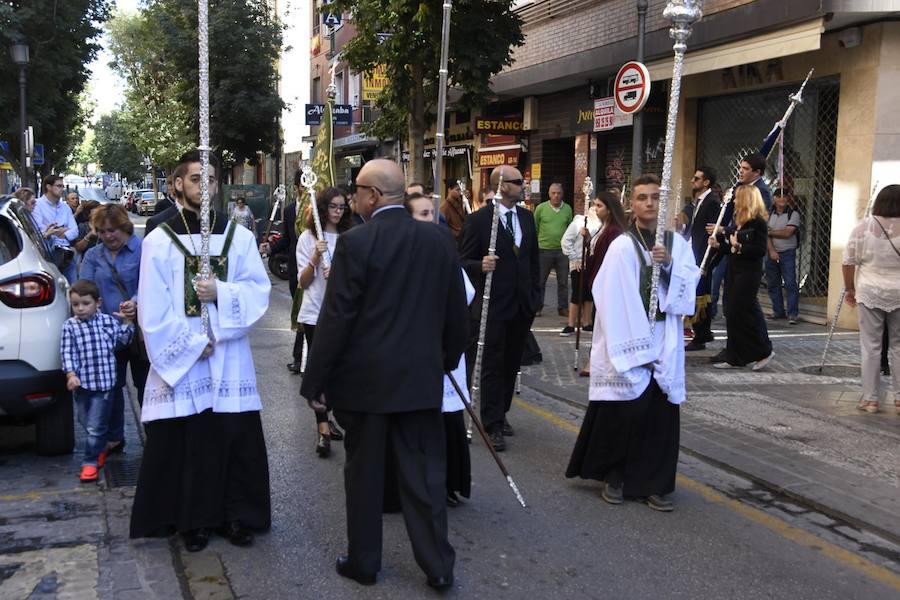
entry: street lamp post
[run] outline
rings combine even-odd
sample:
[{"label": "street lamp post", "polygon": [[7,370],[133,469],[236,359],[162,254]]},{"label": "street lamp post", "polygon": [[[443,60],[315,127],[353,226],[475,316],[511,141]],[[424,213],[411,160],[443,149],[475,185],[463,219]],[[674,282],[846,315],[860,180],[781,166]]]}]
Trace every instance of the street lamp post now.
[{"label": "street lamp post", "polygon": [[[632,145],[633,149],[631,174],[632,180],[641,175],[642,171],[643,121],[643,111],[638,111],[633,118],[633,136]],[[649,0],[637,0],[638,19],[637,50],[637,62],[643,63],[645,58],[645,39],[646,17],[648,9]]]},{"label": "street lamp post", "polygon": [[29,53],[29,45],[21,38],[14,41],[10,47],[10,52],[13,63],[19,67],[20,111],[20,121],[21,157],[20,172],[21,184],[23,186],[27,185],[28,177],[27,152],[26,113],[26,70],[30,60]]}]

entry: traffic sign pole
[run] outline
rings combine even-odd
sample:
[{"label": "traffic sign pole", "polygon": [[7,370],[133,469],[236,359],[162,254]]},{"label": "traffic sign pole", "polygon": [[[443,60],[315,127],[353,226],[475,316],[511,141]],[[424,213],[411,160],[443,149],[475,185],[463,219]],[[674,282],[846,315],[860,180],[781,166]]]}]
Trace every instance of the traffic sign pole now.
[{"label": "traffic sign pole", "polygon": [[[633,125],[633,137],[632,142],[633,150],[631,176],[633,180],[642,174],[643,134],[643,114],[641,110],[634,116]],[[648,9],[648,0],[638,0],[637,4],[638,16],[638,32],[637,37],[638,41],[637,54],[636,61],[642,63],[645,58],[644,53],[645,39],[646,17]],[[623,197],[622,202],[626,201]]]}]

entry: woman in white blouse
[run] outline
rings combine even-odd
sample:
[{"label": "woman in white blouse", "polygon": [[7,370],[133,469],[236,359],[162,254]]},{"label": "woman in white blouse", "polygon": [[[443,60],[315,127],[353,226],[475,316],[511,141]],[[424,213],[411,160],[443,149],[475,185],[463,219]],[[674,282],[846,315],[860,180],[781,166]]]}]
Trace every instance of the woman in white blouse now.
[{"label": "woman in white blouse", "polygon": [[880,191],[873,205],[872,214],[856,226],[851,234],[843,255],[843,279],[846,292],[845,301],[852,307],[858,307],[862,369],[861,373],[863,392],[858,408],[870,413],[878,412],[880,395],[880,362],[884,327],[888,328],[889,348],[895,409],[900,413],[900,184],[886,187]]},{"label": "woman in white blouse", "polygon": [[[346,197],[338,188],[330,187],[318,192],[315,208],[318,212],[325,240],[317,239],[315,224],[313,214],[309,211],[306,228],[298,238],[296,253],[298,269],[298,283],[303,292],[303,296],[297,319],[302,326],[310,352],[313,344],[315,329],[324,297],[331,259],[335,251],[338,236],[352,226],[352,217]],[[329,421],[327,412],[315,412],[319,436],[315,450],[320,457],[325,458],[330,455],[330,441],[343,439],[343,435],[335,425]]]}]

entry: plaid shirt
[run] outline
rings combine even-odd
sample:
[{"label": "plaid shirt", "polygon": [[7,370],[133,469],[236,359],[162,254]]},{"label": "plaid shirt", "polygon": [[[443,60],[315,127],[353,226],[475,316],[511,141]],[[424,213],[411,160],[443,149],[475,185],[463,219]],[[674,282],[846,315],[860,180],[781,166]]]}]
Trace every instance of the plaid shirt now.
[{"label": "plaid shirt", "polygon": [[134,333],[134,325],[120,323],[116,318],[98,311],[90,320],[84,321],[76,317],[67,319],[63,327],[61,341],[62,368],[64,373],[74,372],[80,380],[82,389],[94,391],[109,391],[116,385],[116,361],[114,352],[128,345]]}]

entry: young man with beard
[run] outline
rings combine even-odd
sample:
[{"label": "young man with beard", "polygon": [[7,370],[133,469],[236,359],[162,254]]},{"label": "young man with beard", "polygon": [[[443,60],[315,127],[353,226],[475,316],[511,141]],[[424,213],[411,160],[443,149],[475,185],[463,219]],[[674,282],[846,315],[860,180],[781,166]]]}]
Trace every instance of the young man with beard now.
[{"label": "young man with beard", "polygon": [[[200,269],[200,206],[201,158],[198,150],[183,155],[173,175],[173,184],[181,209],[143,241],[138,292],[139,320],[151,365],[141,414],[148,433],[131,519],[131,538],[181,533],[189,552],[204,549],[213,528],[239,547],[252,544],[251,530],[268,530],[271,520],[267,457],[259,413],[261,406],[248,334],[268,308],[270,285],[252,233],[211,209],[210,214],[210,259],[213,277],[206,280],[194,280]],[[214,198],[217,190],[218,161],[210,155],[209,194]],[[209,335],[203,333],[201,322],[201,303],[207,303],[209,314]]]},{"label": "young man with beard", "polygon": [[[565,476],[598,480],[602,482],[601,497],[610,504],[621,504],[625,496],[643,499],[651,509],[667,512],[673,510],[672,501],[665,497],[674,490],[679,446],[679,404],[685,400],[684,358],[682,319],[694,312],[695,291],[699,274],[691,249],[681,236],[666,232],[664,245],[655,245],[655,237],[659,207],[659,180],[653,174],[643,174],[633,184],[631,205],[636,222],[612,242],[592,286],[596,307],[596,323],[592,340],[590,402]],[[648,321],[652,264],[661,264],[658,307],[652,332]]]}]

